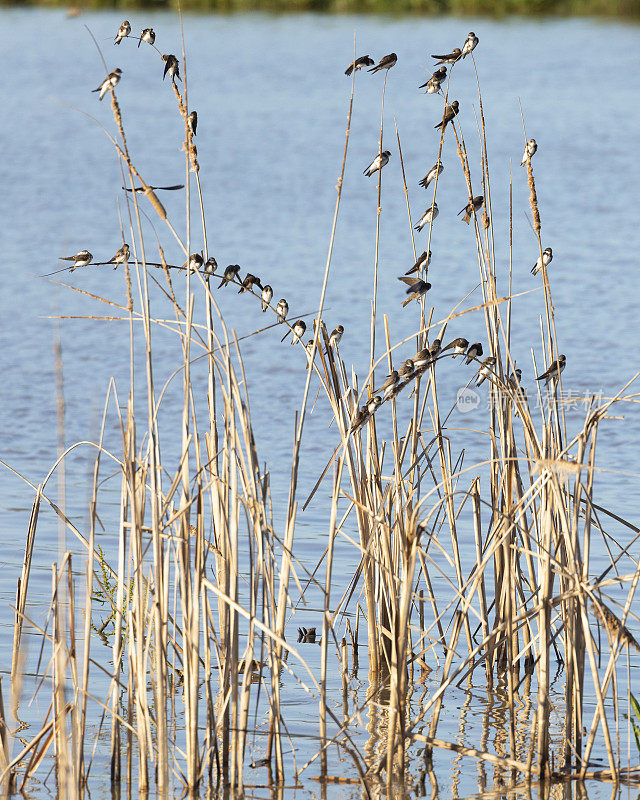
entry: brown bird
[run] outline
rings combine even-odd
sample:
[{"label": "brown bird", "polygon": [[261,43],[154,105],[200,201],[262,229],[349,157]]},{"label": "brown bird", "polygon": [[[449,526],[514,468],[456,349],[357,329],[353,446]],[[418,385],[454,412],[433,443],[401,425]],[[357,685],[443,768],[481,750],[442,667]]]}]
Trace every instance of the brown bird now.
[{"label": "brown bird", "polygon": [[453,120],[459,111],[459,104],[457,99],[450,104],[446,103],[442,121],[433,128],[442,128],[443,132],[446,128],[447,124]]},{"label": "brown bird", "polygon": [[464,212],[465,216],[461,220],[467,224],[469,224],[471,217],[473,213],[478,211],[482,206],[484,202],[484,196],[477,196],[472,198],[468,204],[459,212],[458,211],[458,216]]}]

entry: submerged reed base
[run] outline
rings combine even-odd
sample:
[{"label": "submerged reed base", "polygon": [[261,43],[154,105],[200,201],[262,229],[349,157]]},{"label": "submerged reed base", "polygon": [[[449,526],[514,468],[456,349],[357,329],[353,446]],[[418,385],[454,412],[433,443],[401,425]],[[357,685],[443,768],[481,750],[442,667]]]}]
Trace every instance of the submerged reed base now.
[{"label": "submerged reed base", "polygon": [[[496,260],[484,113],[478,90],[481,164],[471,162],[458,116],[446,112],[457,69],[475,69],[474,56],[454,68],[442,87],[445,121],[432,143],[437,167],[445,136],[454,138],[470,201],[482,185],[465,218],[477,246],[482,303],[460,310],[468,291],[445,319],[435,320],[428,299],[429,258],[418,257],[405,182],[409,231],[416,265],[407,310],[395,305],[393,313],[414,314],[416,357],[395,370],[390,311],[377,296],[379,227],[372,281],[370,372],[350,375],[339,355],[340,330],[329,333],[322,320],[348,150],[355,88],[363,73],[352,72],[346,137],[321,296],[309,336],[272,293],[231,264],[224,273],[210,257],[192,110],[187,99],[185,53],[180,60],[162,57],[184,126],[186,203],[200,210],[201,224],[181,240],[155,189],[147,184],[128,148],[114,81],[107,86],[115,127],[109,136],[122,167],[127,191],[122,240],[130,243],[130,258],[121,248],[117,279],[125,281],[127,304],[97,298],[130,324],[131,386],[110,387],[96,453],[87,530],[79,530],[51,495],[50,480],[73,447],[62,453],[35,496],[17,594],[11,676],[11,714],[19,719],[26,626],[39,631],[50,656],[39,664],[42,730],[18,741],[4,724],[8,711],[0,701],[2,788],[29,788],[39,767],[53,761],[60,797],[81,797],[86,789],[96,736],[96,720],[88,720],[88,700],[101,706],[100,742],[108,741],[112,786],[127,795],[241,792],[248,785],[270,785],[277,794],[305,780],[360,785],[363,796],[438,793],[436,769],[446,753],[477,762],[479,792],[543,781],[640,780],[640,768],[629,762],[624,717],[631,688],[619,686],[618,661],[637,648],[632,611],[640,570],[635,554],[639,529],[597,504],[593,492],[598,425],[614,404],[625,403],[628,384],[612,399],[590,401],[581,428],[567,433],[555,323],[548,265],[541,260],[541,373],[548,372],[549,402],[539,410],[526,398],[509,344],[518,304],[496,290],[512,277]],[[295,426],[287,506],[273,514],[269,475],[256,448],[240,343],[231,334],[215,298],[236,284],[307,352],[306,384]],[[490,385],[485,461],[466,465],[437,391],[455,354],[466,355],[469,380]],[[46,620],[30,620],[26,614],[31,560],[37,550],[39,513],[49,507],[89,554],[83,579],[73,572],[70,552],[52,566],[51,610]],[[172,367],[182,386],[182,412],[173,429],[182,453],[176,461],[161,451],[157,418],[164,394],[153,355],[153,337],[158,325],[178,335],[183,359]],[[309,498],[298,495],[305,418],[318,388],[331,412],[335,450]],[[295,522],[324,480],[330,488],[325,551],[303,587]],[[319,720],[313,758],[298,764],[281,695],[285,682],[298,683],[308,694],[308,710]],[[121,485],[117,548],[106,554],[98,547],[98,486],[116,465]],[[359,564],[348,590],[338,598],[333,574],[336,539],[357,529]],[[633,535],[626,542],[607,541],[613,569],[596,577],[589,563],[607,520],[615,520]],[[481,313],[487,330],[483,348],[459,339],[447,347],[446,329],[451,319]],[[299,628],[287,618],[310,582],[324,599],[316,628]],[[161,245],[151,252],[143,234],[145,214],[181,246],[185,264],[167,264]],[[471,687],[487,699],[478,742],[463,744]],[[123,452],[111,453],[103,445],[108,406],[117,388]],[[463,692],[459,742],[439,736],[445,703]],[[543,230],[536,197],[533,157],[524,157],[540,260]],[[196,359],[207,359],[207,408],[196,402],[191,370]],[[384,143],[384,80],[378,153],[395,146],[404,171],[399,133]],[[250,763],[246,748],[264,719],[263,757]],[[108,696],[95,698],[90,683],[96,674],[111,676]],[[426,204],[435,207],[440,174],[436,168]],[[342,696],[331,694],[333,664],[339,666]],[[133,353],[144,355],[145,375],[133,375]],[[319,668],[310,666],[307,645],[320,646]],[[424,222],[428,253],[435,215]],[[380,425],[380,406],[390,411],[391,426]],[[448,596],[434,590],[435,581],[447,581]],[[150,299],[153,287],[163,288],[155,309]],[[376,322],[383,321],[384,342],[376,341]],[[133,412],[144,398],[147,418]],[[502,722],[488,721],[494,703]],[[377,177],[379,214],[383,168]],[[454,784],[462,769],[456,760],[452,772]],[[248,766],[265,770],[247,778]],[[593,763],[594,747],[606,761]]]}]

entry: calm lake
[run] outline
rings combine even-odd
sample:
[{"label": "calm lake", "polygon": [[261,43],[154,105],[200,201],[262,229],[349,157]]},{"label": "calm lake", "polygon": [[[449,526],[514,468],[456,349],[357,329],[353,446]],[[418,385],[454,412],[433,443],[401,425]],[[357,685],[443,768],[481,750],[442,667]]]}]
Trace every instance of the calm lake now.
[{"label": "calm lake", "polygon": [[[534,161],[544,245],[554,248],[550,276],[560,351],[568,355],[563,387],[576,402],[567,415],[568,427],[579,428],[586,412],[581,397],[614,395],[640,368],[638,351],[640,283],[638,206],[640,106],[640,27],[634,23],[587,20],[418,18],[240,14],[184,17],[189,103],[199,114],[197,141],[210,250],[221,267],[236,263],[274,286],[274,298],[287,297],[291,318],[317,310],[343,153],[351,81],[343,74],[355,51],[377,59],[393,51],[399,59],[387,78],[383,140],[392,157],[383,174],[378,311],[390,314],[391,340],[397,343],[416,329],[417,312],[412,305],[403,311],[404,288],[396,279],[414,263],[394,120],[400,137],[414,225],[431,200],[418,183],[437,158],[442,101],[417,89],[432,73],[430,53],[450,52],[472,28],[481,40],[475,55],[486,117],[500,295],[508,293],[509,181],[513,178],[513,274],[514,310],[512,345],[527,388],[536,386],[531,350],[541,364],[539,315],[545,309],[539,281],[529,273],[537,254],[522,160],[522,105],[527,134],[539,143]],[[57,428],[54,357],[55,316],[75,317],[59,322],[63,361],[66,445],[96,439],[110,378],[114,378],[120,407],[125,406],[129,379],[128,322],[82,319],[122,313],[58,285],[57,281],[125,303],[124,272],[98,266],[40,279],[61,267],[58,258],[88,248],[98,260],[108,260],[121,244],[118,214],[126,215],[120,167],[103,129],[115,132],[109,104],[90,93],[106,75],[91,29],[110,69],[120,66],[124,75],[117,89],[132,158],[149,184],[184,184],[183,124],[157,54],[133,41],[112,45],[124,13],[85,13],[70,19],[63,10],[1,8],[4,72],[0,134],[0,256],[3,278],[0,296],[0,458],[36,486],[57,458]],[[361,174],[378,150],[382,74],[357,74],[348,158],[325,311],[327,326],[345,325],[340,351],[348,369],[366,376],[378,182]],[[295,412],[300,406],[306,377],[304,352],[279,341],[284,330],[272,329],[242,341],[258,453],[269,466],[276,524],[286,514]],[[452,137],[446,135],[438,194],[440,216],[433,228],[430,301],[438,321],[478,283],[475,238],[456,215],[469,199]],[[638,525],[640,413],[631,403],[600,424],[597,503]],[[0,471],[1,574],[0,671],[9,671],[15,594],[34,491],[4,466]],[[441,724],[441,737],[473,745],[486,721],[491,750],[503,734],[500,699],[487,699],[481,683],[462,693]],[[306,499],[339,439],[321,397],[306,424],[299,498]],[[471,58],[454,68],[449,95],[457,100],[475,182],[480,183],[477,86]],[[59,545],[57,520],[49,510],[40,522],[28,612],[41,622],[49,605],[52,561]],[[299,765],[314,753],[318,706],[292,681],[283,680],[283,702]],[[327,541],[329,481],[297,520],[296,535],[302,565],[312,570],[322,555]],[[441,798],[471,796],[493,786],[490,767],[481,775],[474,762],[439,754],[436,768]],[[78,447],[66,463],[67,514],[85,531],[95,451]],[[448,419],[455,455],[465,447],[467,465],[486,458],[486,394],[477,410]],[[217,294],[228,325],[241,337],[265,325],[258,303],[227,288]],[[153,26],[161,53],[181,53],[179,21],[173,14],[127,11],[134,33]],[[102,487],[100,545],[113,560],[120,478]],[[168,389],[163,412],[166,453],[180,452],[181,382]],[[159,328],[154,334],[157,379],[162,387],[180,359],[177,337]],[[348,541],[337,542],[336,598],[349,585],[359,554]],[[301,626],[321,625],[319,596],[311,593],[290,617],[289,637]],[[470,375],[453,361],[440,390],[442,407],[450,408]],[[483,315],[474,313],[451,322],[446,335],[486,339]],[[184,193],[167,191],[161,198],[180,235],[185,234]],[[103,765],[109,750],[98,747],[92,780],[99,798],[110,790]],[[116,453],[123,448],[114,406],[107,422],[106,446]],[[169,263],[184,263],[178,247],[153,218]],[[40,718],[26,685],[20,716],[29,723]],[[329,797],[359,797],[358,785],[328,788]],[[320,797],[320,785],[309,783],[285,796]],[[191,250],[202,248],[198,215],[193,211]],[[611,787],[591,783],[588,797],[611,797]],[[591,558],[595,571],[609,563],[605,549]],[[77,543],[67,538],[79,573],[83,563]],[[140,402],[144,403],[143,347],[140,335]],[[415,234],[418,253],[426,248],[426,232]],[[406,343],[395,360],[412,356],[413,342]],[[248,747],[258,760],[263,745],[259,738]],[[477,289],[463,307],[482,302]],[[153,250],[155,235],[148,224],[147,245]],[[353,691],[367,691],[365,674]],[[631,532],[612,528],[621,541]],[[40,791],[55,791],[51,777]],[[310,666],[320,660],[309,648]]]}]

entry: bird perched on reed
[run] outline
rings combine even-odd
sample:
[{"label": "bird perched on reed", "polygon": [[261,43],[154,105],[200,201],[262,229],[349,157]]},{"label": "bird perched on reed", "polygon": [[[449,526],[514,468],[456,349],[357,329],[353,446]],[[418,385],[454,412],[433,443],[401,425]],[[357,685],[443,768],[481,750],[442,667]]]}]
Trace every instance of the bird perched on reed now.
[{"label": "bird perched on reed", "polygon": [[362,173],[368,177],[369,177],[377,171],[382,169],[389,161],[390,156],[391,154],[389,150],[385,150],[374,158],[370,164]]},{"label": "bird perched on reed", "polygon": [[161,56],[165,64],[163,75],[163,81],[168,74],[174,84],[176,79],[181,80],[179,73],[179,62],[175,55],[171,54],[166,54]]},{"label": "bird perched on reed", "polygon": [[394,52],[384,56],[377,65],[368,70],[369,72],[374,73],[380,70],[388,70],[396,64],[397,60],[397,56]]},{"label": "bird perched on reed", "polygon": [[462,52],[460,48],[454,48],[452,52],[448,54],[444,54],[438,55],[433,54],[430,56],[436,60],[436,64],[455,64],[462,56]]},{"label": "bird perched on reed", "polygon": [[110,73],[96,89],[92,90],[92,93],[99,92],[99,100],[101,101],[110,87],[115,87],[121,79],[122,71],[120,68],[116,68]]},{"label": "bird perched on reed", "polygon": [[83,250],[72,256],[66,257],[60,257],[59,260],[74,261],[75,263],[69,268],[72,273],[76,268],[86,266],[91,263],[93,257],[91,253],[87,250]]},{"label": "bird perched on reed", "polygon": [[334,328],[329,337],[329,345],[333,347],[337,347],[341,340],[343,336],[344,332],[344,327],[341,325],[339,325]]},{"label": "bird perched on reed", "polygon": [[438,161],[428,172],[425,176],[419,183],[419,185],[426,189],[433,180],[439,175],[443,172],[444,168],[442,161]]},{"label": "bird perched on reed", "polygon": [[458,211],[458,216],[464,212],[464,217],[463,215],[462,221],[469,225],[471,217],[473,213],[478,211],[482,206],[484,202],[484,196],[477,196],[472,198],[468,204],[459,212]]},{"label": "bird perched on reed", "polygon": [[425,251],[420,255],[415,263],[404,275],[410,275],[420,270],[425,269],[428,267],[431,261],[431,250]]},{"label": "bird perched on reed", "polygon": [[119,45],[123,38],[128,37],[131,32],[131,26],[129,20],[124,20],[120,26],[119,25],[118,31],[114,40],[114,45]]},{"label": "bird perched on reed", "polygon": [[286,299],[283,298],[278,301],[276,308],[276,313],[278,317],[278,323],[280,324],[284,322],[289,311],[289,307]]},{"label": "bird perched on reed", "polygon": [[538,381],[545,380],[545,385],[548,385],[550,381],[559,379],[560,374],[564,371],[566,364],[566,358],[564,354],[561,354],[558,359],[554,360],[546,371],[535,379]]},{"label": "bird perched on reed", "polygon": [[192,136],[196,137],[197,126],[198,122],[198,118],[197,111],[193,110],[195,111],[190,112],[187,118],[187,126]]},{"label": "bird perched on reed", "polygon": [[479,39],[472,30],[467,36],[462,49],[462,57],[463,59],[472,52],[479,43]]},{"label": "bird perched on reed", "polygon": [[273,297],[273,290],[271,286],[267,284],[263,287],[261,295],[262,306],[262,312],[266,312],[267,309]]},{"label": "bird perched on reed", "polygon": [[443,133],[445,131],[448,123],[452,121],[459,112],[459,103],[456,99],[450,104],[446,103],[445,107],[442,120],[441,122],[434,126],[435,129],[442,128]]},{"label": "bird perched on reed", "polygon": [[525,166],[525,165],[533,156],[537,150],[537,145],[536,140],[532,138],[533,139],[528,140],[525,146],[522,160],[521,162],[521,166]]},{"label": "bird perched on reed", "polygon": [[204,272],[209,276],[214,274],[218,266],[216,259],[211,255],[207,260],[204,265]]},{"label": "bird perched on reed", "polygon": [[235,280],[236,280],[237,282],[240,268],[241,267],[237,264],[233,265],[228,265],[225,269],[222,279],[218,287],[219,288],[227,285]]},{"label": "bird perched on reed", "polygon": [[479,371],[476,382],[476,386],[480,386],[485,380],[492,377],[496,362],[496,357],[490,356],[485,358]]},{"label": "bird perched on reed", "polygon": [[130,252],[129,245],[125,243],[115,254],[107,263],[115,263],[114,270],[117,269],[118,265],[122,263],[128,263]]},{"label": "bird perched on reed", "polygon": [[143,41],[150,45],[154,45],[156,37],[155,31],[151,28],[147,28],[142,30],[140,37],[138,41],[138,49]]},{"label": "bird perched on reed", "polygon": [[188,260],[182,266],[184,270],[188,268],[191,273],[196,272],[204,266],[204,259],[200,253],[194,253],[190,255]]},{"label": "bird perched on reed", "polygon": [[536,275],[542,270],[543,266],[545,267],[549,265],[553,258],[552,248],[548,246],[543,252],[541,256],[540,255],[531,270],[531,274]]},{"label": "bird perched on reed", "polygon": [[399,382],[399,374],[397,370],[392,370],[386,379],[379,391],[382,395],[384,400],[388,399],[393,393]]},{"label": "bird perched on reed", "polygon": [[403,307],[406,307],[412,300],[416,300],[422,296],[431,288],[431,284],[422,280],[422,279],[412,276],[408,277],[402,276],[397,279],[409,285],[406,292],[409,296],[408,299],[403,302]]},{"label": "bird perched on reed", "polygon": [[294,324],[290,330],[284,335],[281,341],[283,342],[291,332],[292,339],[290,344],[293,345],[300,341],[306,330],[306,323],[302,320],[297,320]]},{"label": "bird perched on reed", "polygon": [[446,66],[442,66],[432,74],[428,81],[418,87],[419,88],[426,88],[426,93],[432,94],[440,91],[442,83],[446,80],[447,72]]},{"label": "bird perched on reed", "polygon": [[458,337],[450,342],[448,345],[443,348],[441,352],[443,353],[450,349],[454,349],[454,353],[453,355],[454,359],[457,355],[464,355],[469,345],[469,341],[462,337]]},{"label": "bird perched on reed", "polygon": [[254,275],[249,272],[244,279],[238,293],[243,293],[247,291],[253,291],[254,285],[258,286],[262,291],[263,288],[260,279]]},{"label": "bird perched on reed", "polygon": [[416,230],[420,231],[427,225],[437,218],[439,211],[438,207],[436,202],[434,201],[432,205],[427,209],[415,227]]},{"label": "bird perched on reed", "polygon": [[470,364],[473,360],[478,358],[483,355],[483,348],[481,343],[477,342],[470,345],[467,350],[466,355],[466,364]]},{"label": "bird perched on reed", "polygon": [[345,75],[350,76],[354,71],[358,71],[364,67],[374,66],[375,62],[369,55],[365,55],[356,59],[349,65],[345,71]]}]

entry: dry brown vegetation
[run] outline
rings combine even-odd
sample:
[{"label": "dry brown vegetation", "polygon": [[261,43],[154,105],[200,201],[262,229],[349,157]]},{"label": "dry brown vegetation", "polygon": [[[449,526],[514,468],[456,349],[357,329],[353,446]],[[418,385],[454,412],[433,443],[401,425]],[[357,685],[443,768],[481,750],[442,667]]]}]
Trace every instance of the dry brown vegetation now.
[{"label": "dry brown vegetation", "polygon": [[[458,314],[482,314],[486,325],[485,357],[495,358],[487,381],[491,384],[491,407],[486,420],[487,450],[483,464],[465,465],[456,452],[455,431],[445,428],[449,411],[438,404],[438,373],[450,350],[414,371],[384,401],[393,423],[388,441],[377,433],[377,412],[357,414],[375,395],[401,343],[391,340],[388,314],[377,297],[377,257],[371,284],[373,294],[369,375],[349,374],[322,321],[350,135],[354,91],[360,76],[352,76],[345,149],[338,180],[334,220],[304,391],[296,421],[285,522],[276,529],[269,480],[255,442],[241,348],[216,305],[217,277],[167,264],[161,247],[152,252],[143,234],[143,213],[155,214],[187,259],[199,244],[209,258],[205,209],[193,136],[187,123],[189,109],[184,51],[180,66],[185,84],[172,83],[178,111],[185,121],[186,201],[200,209],[202,224],[183,241],[129,152],[115,89],[110,90],[115,132],[108,135],[120,158],[125,184],[145,191],[128,193],[123,239],[131,243],[131,260],[121,270],[129,298],[125,307],[104,298],[110,313],[125,315],[130,322],[131,350],[144,350],[146,374],[131,375],[131,384],[124,395],[120,389],[122,453],[113,454],[97,442],[88,528],[81,532],[49,495],[48,479],[36,488],[17,600],[11,690],[16,709],[21,687],[23,627],[37,624],[51,656],[42,668],[49,678],[38,689],[51,692],[41,730],[18,749],[3,725],[1,757],[3,786],[26,786],[42,761],[53,753],[60,796],[82,796],[94,745],[86,727],[92,674],[105,670],[111,676],[108,696],[101,698],[111,750],[111,781],[133,793],[155,789],[161,797],[177,785],[192,793],[245,784],[247,740],[257,705],[269,715],[264,765],[274,786],[293,783],[311,766],[320,767],[320,780],[331,781],[326,758],[331,745],[349,758],[364,796],[407,784],[407,748],[420,742],[423,781],[435,785],[434,763],[441,749],[500,768],[511,781],[640,778],[640,767],[628,769],[617,729],[624,725],[617,698],[628,690],[617,686],[619,657],[636,645],[632,608],[640,570],[630,542],[608,544],[616,570],[605,577],[594,577],[589,560],[611,512],[597,505],[593,496],[598,425],[614,403],[628,401],[627,384],[618,395],[589,405],[581,429],[567,437],[560,380],[550,382],[551,402],[537,416],[513,376],[515,367],[510,350],[512,318],[518,302],[498,293],[485,122],[479,92],[477,126],[483,161],[471,165],[461,128],[456,120],[440,136],[455,137],[460,166],[473,198],[472,171],[479,175],[485,205],[471,216],[483,301],[470,310],[457,305],[446,319],[436,320],[424,294],[415,307],[417,351],[444,337],[447,325]],[[333,415],[335,450],[322,479],[332,488],[326,521],[326,547],[314,577],[324,596],[321,630],[300,632],[300,646],[285,626],[301,585],[293,574],[297,563],[296,519],[302,511],[299,496],[301,445],[312,392],[319,386]],[[494,753],[486,740],[471,748],[439,737],[443,703],[453,689],[475,672],[491,693],[498,685],[503,693],[507,735],[502,747]],[[52,566],[51,614],[45,622],[25,618],[32,553],[38,548],[38,518],[44,503],[89,552],[85,581],[73,580],[70,554]],[[161,325],[179,335],[183,359],[173,369],[182,381],[181,455],[167,478],[170,461],[161,455],[157,412],[163,395],[153,358],[154,327]],[[297,765],[289,755],[286,706],[280,704],[283,679],[308,687],[310,713],[319,716],[316,757]],[[108,461],[122,482],[116,558],[97,551],[98,486]],[[359,567],[343,596],[335,597],[334,549],[338,536],[358,530]],[[545,290],[541,316],[541,373],[559,354],[552,298],[546,266],[539,277]],[[564,703],[554,711],[564,720],[562,742],[550,741],[551,684],[556,663],[563,662]],[[207,414],[197,414],[191,377],[192,359],[205,357],[208,365]],[[95,634],[95,595],[112,598],[110,657]],[[342,664],[342,714],[327,693],[329,658]],[[363,749],[355,733],[365,713],[382,746]],[[539,252],[543,252],[532,159],[526,165]],[[368,670],[365,699],[354,702],[350,684],[358,668]],[[310,668],[301,645],[321,641],[320,671]],[[152,310],[150,284],[164,282],[165,306]],[[134,416],[134,377],[137,396],[146,396],[146,419]],[[451,594],[436,596],[433,577],[445,575]],[[607,765],[592,768],[591,755],[596,744],[606,756]],[[375,342],[375,315],[381,318],[386,340]],[[465,569],[462,549],[476,552],[472,570]],[[195,308],[204,308],[205,328],[194,323]],[[438,177],[429,188],[427,202],[436,201]],[[585,692],[594,701],[595,712],[585,711]],[[187,300],[181,305],[175,284],[179,280]],[[411,394],[411,413],[397,399]],[[638,529],[616,517],[637,539]],[[365,590],[361,609],[356,589]],[[606,598],[613,591],[623,604]]]}]

